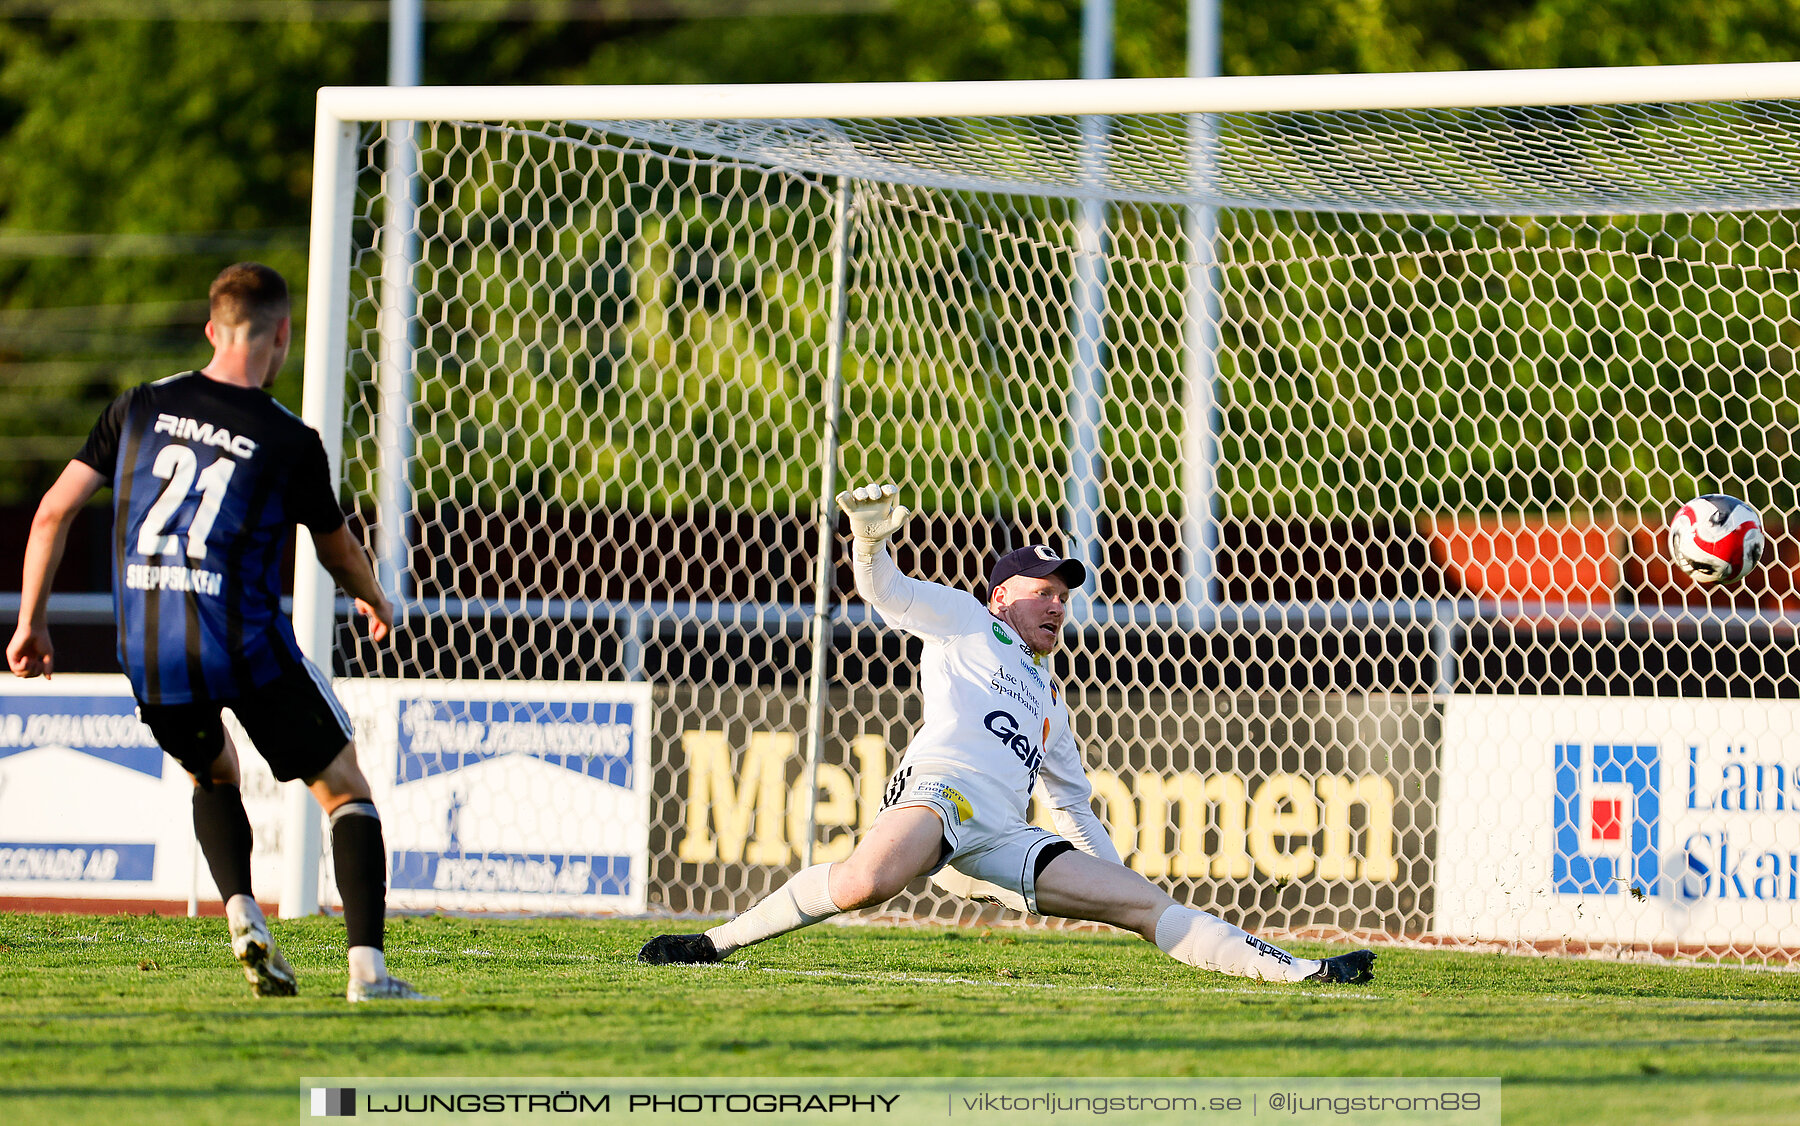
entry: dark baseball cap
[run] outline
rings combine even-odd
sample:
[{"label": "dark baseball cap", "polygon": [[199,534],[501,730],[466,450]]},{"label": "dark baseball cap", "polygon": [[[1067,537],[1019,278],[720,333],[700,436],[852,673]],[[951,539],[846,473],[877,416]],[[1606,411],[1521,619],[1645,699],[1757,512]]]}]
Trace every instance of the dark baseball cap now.
[{"label": "dark baseball cap", "polygon": [[1062,557],[1047,546],[1029,545],[1006,553],[997,559],[990,573],[988,591],[991,599],[993,590],[1010,578],[1019,575],[1031,577],[1044,577],[1054,574],[1061,578],[1072,590],[1080,587],[1086,582],[1087,570],[1082,562]]}]

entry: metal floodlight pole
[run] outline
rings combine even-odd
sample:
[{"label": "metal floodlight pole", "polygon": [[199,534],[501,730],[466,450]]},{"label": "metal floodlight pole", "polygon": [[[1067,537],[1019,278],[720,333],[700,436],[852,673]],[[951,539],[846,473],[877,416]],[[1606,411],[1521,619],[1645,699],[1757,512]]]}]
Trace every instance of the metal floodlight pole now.
[{"label": "metal floodlight pole", "polygon": [[[1106,464],[1102,436],[1107,388],[1105,334],[1107,295],[1106,240],[1107,204],[1097,189],[1106,176],[1106,120],[1090,116],[1082,120],[1081,174],[1086,192],[1080,203],[1076,234],[1073,302],[1073,356],[1068,414],[1069,467],[1065,493],[1069,547],[1064,549],[1088,565],[1091,584],[1098,575],[1102,559],[1099,520]],[[1102,80],[1111,76],[1113,10],[1111,0],[1085,0],[1081,71],[1084,80]],[[1074,600],[1077,613],[1084,612],[1091,596],[1077,591]]]},{"label": "metal floodlight pole", "polygon": [[830,615],[833,589],[838,454],[840,449],[843,388],[843,359],[847,330],[853,188],[849,178],[841,178],[837,192],[832,250],[831,314],[828,331],[827,375],[824,393],[824,424],[820,450],[820,488],[818,544],[815,560],[815,599],[811,624],[812,678],[810,687],[803,781],[806,803],[801,846],[802,866],[812,866],[816,834],[817,772],[823,750],[832,634]]},{"label": "metal floodlight pole", "polygon": [[[1217,396],[1217,354],[1220,305],[1215,273],[1217,218],[1215,207],[1202,204],[1186,208],[1185,226],[1190,255],[1187,284],[1187,324],[1184,347],[1183,524],[1183,603],[1198,611],[1212,608],[1224,593],[1215,588],[1220,516],[1217,489],[1220,420]],[[1220,68],[1218,0],[1189,0],[1188,71],[1190,78],[1216,78]],[[1196,112],[1189,121],[1189,168],[1194,188],[1204,192],[1215,178],[1211,151],[1215,133],[1210,115]]]}]

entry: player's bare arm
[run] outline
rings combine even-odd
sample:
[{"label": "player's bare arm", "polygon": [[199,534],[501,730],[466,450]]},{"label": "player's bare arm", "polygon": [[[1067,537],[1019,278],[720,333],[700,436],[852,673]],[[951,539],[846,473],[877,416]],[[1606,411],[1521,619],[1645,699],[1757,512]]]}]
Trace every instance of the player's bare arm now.
[{"label": "player's bare arm", "polygon": [[320,562],[338,585],[354,598],[357,611],[369,619],[369,637],[377,643],[385,641],[392,627],[393,607],[381,587],[365,550],[352,534],[347,524],[329,533],[313,533],[315,552]]},{"label": "player's bare arm", "polygon": [[7,650],[9,667],[17,677],[51,676],[54,669],[54,648],[50,639],[47,617],[50,589],[65,550],[69,530],[82,507],[105,483],[105,478],[92,467],[72,460],[42,499],[33,519],[25,553],[21,586],[21,611],[17,628]]}]

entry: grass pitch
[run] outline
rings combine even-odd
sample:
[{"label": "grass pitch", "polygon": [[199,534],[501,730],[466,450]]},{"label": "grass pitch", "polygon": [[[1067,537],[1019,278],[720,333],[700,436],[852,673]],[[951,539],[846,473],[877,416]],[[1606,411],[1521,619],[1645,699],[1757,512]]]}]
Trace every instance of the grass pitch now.
[{"label": "grass pitch", "polygon": [[302,977],[298,999],[253,998],[229,952],[222,919],[0,914],[0,1105],[9,1124],[292,1121],[302,1076],[958,1076],[1500,1075],[1506,1123],[1793,1123],[1800,1115],[1800,974],[1633,965],[1407,950],[1382,950],[1373,986],[1267,986],[1186,969],[1131,936],[823,925],[743,952],[722,966],[651,968],[634,962],[636,948],[667,923],[398,917],[390,922],[388,948],[394,971],[445,1000],[437,1005],[348,1006],[339,921],[275,920],[275,934]]}]

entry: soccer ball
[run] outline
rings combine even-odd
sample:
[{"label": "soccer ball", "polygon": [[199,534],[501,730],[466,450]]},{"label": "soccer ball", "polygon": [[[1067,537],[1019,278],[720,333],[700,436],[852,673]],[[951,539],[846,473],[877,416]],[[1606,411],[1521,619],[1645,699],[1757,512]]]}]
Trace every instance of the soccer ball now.
[{"label": "soccer ball", "polygon": [[1683,506],[1672,521],[1669,530],[1669,553],[1675,564],[1700,584],[1712,584],[1738,579],[1756,568],[1764,551],[1765,537],[1759,514],[1744,501],[1721,494],[1709,494],[1694,499]]}]

